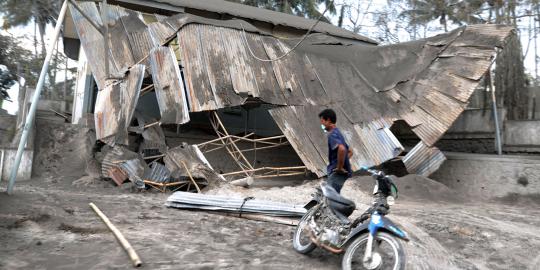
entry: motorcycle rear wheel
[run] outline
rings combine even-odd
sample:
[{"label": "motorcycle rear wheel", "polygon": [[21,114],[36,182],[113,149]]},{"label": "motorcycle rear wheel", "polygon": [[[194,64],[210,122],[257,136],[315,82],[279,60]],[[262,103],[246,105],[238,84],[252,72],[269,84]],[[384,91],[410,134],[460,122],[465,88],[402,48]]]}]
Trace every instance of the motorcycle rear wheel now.
[{"label": "motorcycle rear wheel", "polygon": [[342,269],[345,270],[361,269],[368,270],[404,270],[405,268],[406,260],[405,251],[400,241],[399,241],[393,236],[384,232],[378,232],[373,242],[373,253],[379,253],[381,261],[380,264],[372,268],[367,268],[363,263],[363,257],[368,238],[368,234],[363,234],[357,237],[347,248],[342,261]]},{"label": "motorcycle rear wheel", "polygon": [[311,241],[310,234],[311,234],[309,226],[309,222],[315,212],[317,207],[313,207],[302,217],[297,226],[294,233],[293,238],[293,248],[298,252],[302,254],[308,254],[316,248],[316,244]]}]

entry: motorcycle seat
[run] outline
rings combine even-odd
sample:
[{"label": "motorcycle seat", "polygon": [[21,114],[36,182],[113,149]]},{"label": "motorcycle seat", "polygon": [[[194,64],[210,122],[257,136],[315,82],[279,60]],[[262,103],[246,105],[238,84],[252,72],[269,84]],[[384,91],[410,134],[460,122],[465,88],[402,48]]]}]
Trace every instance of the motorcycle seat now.
[{"label": "motorcycle seat", "polygon": [[354,202],[342,196],[333,188],[325,183],[322,183],[321,187],[323,194],[329,201],[329,207],[336,213],[339,218],[343,220],[343,216],[346,219],[353,213],[356,207]]}]

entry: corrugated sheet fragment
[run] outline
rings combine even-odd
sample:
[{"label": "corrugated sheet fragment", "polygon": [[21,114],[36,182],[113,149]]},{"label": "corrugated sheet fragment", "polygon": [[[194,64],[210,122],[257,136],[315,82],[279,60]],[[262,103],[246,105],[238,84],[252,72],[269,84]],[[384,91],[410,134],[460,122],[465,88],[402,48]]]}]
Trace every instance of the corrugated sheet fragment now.
[{"label": "corrugated sheet fragment", "polygon": [[207,164],[209,163],[204,159],[199,158],[202,155],[196,146],[184,144],[177,147],[169,149],[163,159],[166,167],[171,173],[171,177],[177,179],[184,178],[189,176],[187,169],[191,174],[191,176],[195,178],[208,180],[216,177],[216,173]]},{"label": "corrugated sheet fragment", "polygon": [[101,165],[101,170],[103,178],[111,178],[120,186],[128,177],[130,181],[134,182],[137,187],[144,188],[144,183],[141,178],[144,174],[147,165],[137,154],[127,149],[126,147],[117,145],[111,148],[106,148],[101,151],[106,151],[106,152]]},{"label": "corrugated sheet fragment", "polygon": [[128,174],[129,180],[135,184],[135,186],[142,189],[145,188],[145,184],[142,178],[142,176],[144,176],[146,170],[148,170],[148,166],[143,160],[139,158],[134,158],[136,159],[127,160],[119,162],[119,166]]},{"label": "corrugated sheet fragment", "polygon": [[[91,25],[81,13],[71,5],[69,5],[73,20],[82,46],[89,61],[88,62],[93,74],[99,89],[103,89],[106,84],[107,75],[105,72],[105,62],[107,58],[109,61],[109,67],[112,74],[117,74],[118,70],[110,52],[104,52],[104,39],[100,32]],[[82,11],[90,17],[94,23],[100,26],[103,24],[96,4],[92,2],[82,2],[78,4]]]},{"label": "corrugated sheet fragment", "polygon": [[171,175],[170,171],[162,164],[157,162],[153,162],[149,164],[150,169],[145,172],[144,177],[143,175],[144,180],[148,180],[154,182],[161,183],[165,183],[170,181],[171,179],[170,175]]},{"label": "corrugated sheet fragment", "polygon": [[420,175],[426,176],[426,177],[435,172],[446,159],[444,155],[438,148],[434,147],[429,147],[424,142],[420,142],[403,158],[403,162],[406,167],[408,172]]},{"label": "corrugated sheet fragment", "polygon": [[167,200],[166,205],[173,208],[210,210],[232,212],[254,213],[275,216],[302,216],[307,210],[301,205],[293,205],[282,203],[255,199],[249,200],[244,200],[244,198],[236,198],[228,196],[213,195],[185,192],[174,192]]},{"label": "corrugated sheet fragment", "polygon": [[182,124],[189,121],[189,115],[188,106],[186,100],[184,87],[177,60],[171,47],[159,47],[154,49],[153,49],[150,55],[150,61],[155,91],[161,115],[161,124]]},{"label": "corrugated sheet fragment", "polygon": [[[321,129],[318,114],[325,107],[317,106],[293,106],[289,107],[282,107],[270,110],[271,115],[300,157],[308,169],[316,174],[320,177],[326,175],[326,166],[328,163],[327,155],[328,151],[326,134]],[[337,114],[339,121],[339,128],[354,153],[351,159],[352,170],[356,170],[363,166],[371,166],[383,163],[383,162],[396,157],[403,151],[403,147],[389,129],[390,123],[383,119],[379,119],[363,126],[354,125],[346,121],[344,115],[338,109]]]},{"label": "corrugated sheet fragment", "polygon": [[128,145],[128,128],[134,113],[135,108],[138,100],[144,74],[144,65],[134,65],[124,79],[112,82],[103,89],[99,91],[97,96],[94,116],[95,120],[96,135],[97,139],[101,140],[111,145],[118,143]]}]

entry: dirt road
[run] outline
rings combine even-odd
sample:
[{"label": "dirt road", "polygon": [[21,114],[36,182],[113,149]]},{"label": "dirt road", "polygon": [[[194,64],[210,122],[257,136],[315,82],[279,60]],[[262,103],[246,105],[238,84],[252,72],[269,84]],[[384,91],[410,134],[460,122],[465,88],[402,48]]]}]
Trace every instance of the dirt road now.
[{"label": "dirt road", "polygon": [[[88,206],[88,202],[94,202],[126,236],[143,260],[143,269],[340,269],[341,257],[319,250],[308,256],[295,253],[291,246],[291,237],[294,227],[222,216],[209,213],[170,209],[163,206],[168,194],[152,192],[135,193],[126,188],[118,188],[100,180],[72,183],[74,179],[35,179],[28,182],[18,183],[12,197],[0,192],[0,269],[131,269],[128,257],[105,226]],[[426,200],[422,201],[410,196],[400,200],[393,208],[390,216],[410,234],[412,242],[406,243],[408,257],[408,269],[540,269],[540,205],[534,202],[527,204],[452,202],[436,199],[444,194],[425,194]],[[210,192],[243,196],[250,194],[262,199],[280,198],[286,201],[299,203],[306,200],[316,182],[301,186],[269,189],[259,188],[250,189],[222,188]],[[361,210],[370,199],[366,192],[371,181],[362,177],[345,185],[345,195],[357,201]],[[406,183],[411,180],[404,179],[400,187],[407,195]],[[5,181],[0,187],[5,191]]]}]

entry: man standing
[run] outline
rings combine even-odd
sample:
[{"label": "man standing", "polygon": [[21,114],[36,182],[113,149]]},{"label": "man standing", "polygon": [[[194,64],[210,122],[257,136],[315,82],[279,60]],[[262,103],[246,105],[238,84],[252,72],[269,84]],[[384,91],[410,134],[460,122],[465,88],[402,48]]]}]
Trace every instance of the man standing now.
[{"label": "man standing", "polygon": [[334,188],[339,193],[345,182],[352,174],[352,171],[349,159],[353,154],[345,140],[340,130],[336,126],[336,113],[331,109],[324,109],[319,115],[321,126],[327,133],[328,138],[329,162],[327,169],[328,178],[327,180],[328,184]]}]

